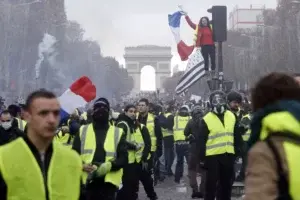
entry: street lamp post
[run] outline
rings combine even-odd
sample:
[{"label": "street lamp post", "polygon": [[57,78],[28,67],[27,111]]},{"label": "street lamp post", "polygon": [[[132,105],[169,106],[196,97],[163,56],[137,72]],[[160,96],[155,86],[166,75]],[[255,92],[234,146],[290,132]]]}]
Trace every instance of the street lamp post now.
[{"label": "street lamp post", "polygon": [[[218,77],[214,77],[210,80],[207,82],[209,86],[210,90],[217,90],[221,89],[221,91],[224,87],[224,82],[223,61],[223,42],[227,40],[227,35],[226,18],[224,22],[224,20],[223,16],[227,14],[227,10],[226,6],[214,6],[206,11],[210,13],[212,13],[212,23],[214,32],[214,39],[217,43],[217,58],[218,70],[217,68],[218,73]],[[220,27],[219,29],[218,27],[219,25]],[[218,28],[218,32],[216,29]]]}]

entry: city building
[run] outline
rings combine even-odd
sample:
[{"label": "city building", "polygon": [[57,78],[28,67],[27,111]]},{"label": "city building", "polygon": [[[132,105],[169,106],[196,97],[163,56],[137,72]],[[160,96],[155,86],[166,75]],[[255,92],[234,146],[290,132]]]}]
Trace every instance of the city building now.
[{"label": "city building", "polygon": [[264,24],[263,19],[263,13],[266,9],[265,6],[256,6],[250,5],[250,7],[248,8],[239,8],[237,5],[229,14],[229,25],[228,29],[231,30],[252,29]]}]

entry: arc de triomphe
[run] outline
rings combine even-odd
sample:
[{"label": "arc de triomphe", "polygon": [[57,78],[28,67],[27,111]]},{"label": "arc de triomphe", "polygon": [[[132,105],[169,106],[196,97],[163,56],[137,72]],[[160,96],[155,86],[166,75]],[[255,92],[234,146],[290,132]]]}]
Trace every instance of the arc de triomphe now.
[{"label": "arc de triomphe", "polygon": [[134,84],[133,91],[139,93],[140,89],[141,69],[145,66],[150,65],[155,69],[155,81],[156,89],[162,89],[162,85],[165,79],[171,75],[171,60],[172,56],[171,51],[171,47],[166,47],[150,45],[143,46],[131,47],[126,47],[124,56],[126,68],[129,76],[133,77]]}]

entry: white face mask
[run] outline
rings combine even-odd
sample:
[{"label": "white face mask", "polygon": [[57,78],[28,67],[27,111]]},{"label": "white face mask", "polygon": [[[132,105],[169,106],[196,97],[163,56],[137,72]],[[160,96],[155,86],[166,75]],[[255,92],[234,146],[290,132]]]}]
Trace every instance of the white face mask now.
[{"label": "white face mask", "polygon": [[1,125],[5,130],[7,130],[11,128],[12,124],[11,120],[10,122],[2,122]]}]

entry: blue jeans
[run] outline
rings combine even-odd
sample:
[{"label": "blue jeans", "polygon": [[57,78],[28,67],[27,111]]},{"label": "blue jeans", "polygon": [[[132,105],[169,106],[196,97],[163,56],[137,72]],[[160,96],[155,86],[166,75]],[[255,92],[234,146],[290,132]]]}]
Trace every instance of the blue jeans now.
[{"label": "blue jeans", "polygon": [[179,182],[183,175],[184,169],[184,157],[187,161],[188,160],[189,154],[189,144],[186,142],[183,141],[179,144],[175,144],[177,159],[175,174],[175,182]]}]

